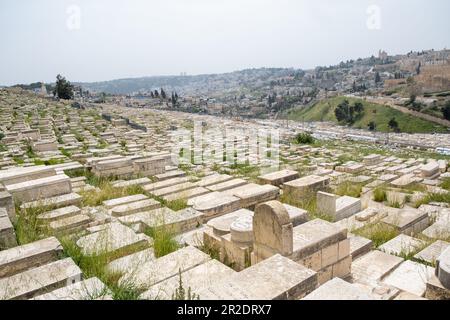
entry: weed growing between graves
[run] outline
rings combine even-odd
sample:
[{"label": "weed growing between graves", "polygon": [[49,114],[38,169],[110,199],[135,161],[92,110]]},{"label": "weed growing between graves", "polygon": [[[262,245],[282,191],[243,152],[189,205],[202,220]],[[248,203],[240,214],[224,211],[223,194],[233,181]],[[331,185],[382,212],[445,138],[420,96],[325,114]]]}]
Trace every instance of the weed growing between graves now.
[{"label": "weed growing between graves", "polygon": [[415,205],[416,208],[420,207],[420,205],[424,204],[428,204],[432,202],[440,202],[450,204],[450,193],[428,193],[421,199],[416,202]]},{"label": "weed growing between graves", "polygon": [[109,181],[105,181],[98,186],[98,190],[83,191],[79,193],[82,197],[83,206],[97,206],[101,205],[103,201],[133,195],[139,194],[143,194],[145,192],[141,186],[135,185],[121,188],[113,187]]},{"label": "weed growing between graves", "polygon": [[24,161],[22,157],[14,156],[13,159],[17,164],[24,164]]},{"label": "weed growing between graves", "polygon": [[388,241],[394,238],[399,234],[397,230],[385,224],[381,223],[375,223],[371,224],[368,224],[360,229],[354,230],[351,232],[357,235],[367,238],[373,241],[373,246],[376,248]]},{"label": "weed growing between graves", "polygon": [[34,162],[35,165],[44,165],[48,166],[53,165],[60,164],[64,163],[64,159],[57,159],[53,158],[48,160],[35,159]]},{"label": "weed growing between graves", "polygon": [[199,247],[200,250],[207,254],[212,258],[210,259],[216,259],[214,260],[220,261],[220,248],[216,246],[214,246],[208,242],[203,242]]},{"label": "weed growing between graves", "polygon": [[[244,176],[245,177],[249,178],[249,180],[255,182],[259,179],[256,178],[260,175],[260,167],[251,165],[247,162],[242,164],[236,163],[235,163],[229,166],[229,167],[232,171],[230,173],[235,176],[240,177]],[[225,172],[219,172],[222,173],[227,173]]]},{"label": "weed growing between graves", "polygon": [[199,300],[200,298],[198,294],[192,293],[191,287],[188,287],[187,292],[183,285],[182,277],[181,273],[181,269],[179,269],[179,284],[178,288],[175,289],[175,291],[172,295],[172,300]]},{"label": "weed growing between graves", "polygon": [[175,251],[180,247],[177,241],[174,239],[174,235],[168,227],[163,225],[158,227],[152,228],[146,228],[144,231],[145,234],[153,238],[153,243],[154,255],[158,258],[166,255]]},{"label": "weed growing between graves", "polygon": [[337,195],[344,196],[348,196],[358,198],[360,197],[362,190],[362,184],[356,183],[354,183],[350,181],[344,181],[337,186],[335,192]]},{"label": "weed growing between graves", "polygon": [[172,210],[177,211],[184,209],[188,207],[186,199],[178,199],[174,200],[165,202],[165,206]]},{"label": "weed growing between graves", "polygon": [[447,178],[443,179],[443,180],[439,186],[443,189],[450,191],[450,178]]},{"label": "weed growing between graves", "polygon": [[[106,290],[93,297],[88,298],[97,299],[108,294],[111,294],[114,300],[138,300],[143,290],[139,289],[133,284],[129,282],[119,282],[119,280],[122,275],[116,272],[112,272],[107,269],[108,263],[117,258],[118,254],[113,254],[105,252],[101,252],[94,255],[87,255],[83,254],[82,249],[76,245],[76,239],[67,236],[59,239],[63,247],[63,253],[65,257],[70,257],[81,269],[85,278],[97,277],[99,279],[107,286],[109,290]],[[126,252],[121,252],[120,256],[126,255]]]},{"label": "weed growing between graves", "polygon": [[14,224],[14,227],[18,244],[21,245],[33,242],[41,239],[49,235],[48,229],[44,225],[39,222],[38,217],[41,214],[55,209],[51,206],[46,206],[42,205],[28,208],[20,209],[20,206],[17,202],[16,206],[17,220]]},{"label": "weed growing between graves", "polygon": [[380,187],[374,189],[373,194],[373,200],[377,202],[383,202],[387,200],[387,194],[385,189]]},{"label": "weed growing between graves", "polygon": [[63,148],[58,149],[60,150],[61,154],[65,156],[70,158],[72,155],[71,153]]}]

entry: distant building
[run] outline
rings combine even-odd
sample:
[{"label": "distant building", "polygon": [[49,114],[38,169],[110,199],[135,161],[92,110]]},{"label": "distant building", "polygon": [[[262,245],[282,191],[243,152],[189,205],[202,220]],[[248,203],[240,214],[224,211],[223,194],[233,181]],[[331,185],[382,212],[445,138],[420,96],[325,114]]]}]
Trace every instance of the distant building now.
[{"label": "distant building", "polygon": [[388,54],[383,50],[384,51],[380,50],[379,49],[378,58],[382,61],[387,61],[388,59]]}]

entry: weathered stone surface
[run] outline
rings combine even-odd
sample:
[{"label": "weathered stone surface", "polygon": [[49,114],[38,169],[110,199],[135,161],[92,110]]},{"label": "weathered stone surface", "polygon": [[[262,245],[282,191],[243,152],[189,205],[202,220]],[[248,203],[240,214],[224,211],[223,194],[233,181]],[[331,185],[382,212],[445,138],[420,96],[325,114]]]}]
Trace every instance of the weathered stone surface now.
[{"label": "weathered stone surface", "polygon": [[373,300],[376,298],[365,290],[353,284],[347,282],[339,278],[334,278],[327,282],[302,299],[307,300]]},{"label": "weathered stone surface", "polygon": [[[341,241],[346,240],[347,236],[347,229],[320,219],[316,219],[298,226],[293,229],[293,249],[292,258],[294,261],[298,261],[332,245],[337,244]],[[336,252],[336,260],[337,258],[337,250]]]},{"label": "weathered stone surface", "polygon": [[378,249],[389,254],[396,255],[400,255],[402,254],[407,255],[413,252],[415,252],[422,248],[426,243],[425,241],[415,238],[402,234],[401,234],[386,242],[377,248]]},{"label": "weathered stone surface", "polygon": [[391,285],[400,289],[419,296],[423,296],[425,293],[427,280],[434,274],[434,268],[429,267],[422,264],[410,261],[406,261],[401,264],[394,270],[382,280],[385,284]]},{"label": "weathered stone surface", "polygon": [[148,248],[129,255],[127,255],[121,258],[111,261],[107,266],[108,271],[115,273],[123,274],[126,272],[131,272],[138,269],[139,265],[156,259],[153,248]]},{"label": "weathered stone surface", "polygon": [[5,278],[0,278],[0,297],[3,299],[28,299],[40,294],[72,284],[81,280],[82,272],[70,258],[67,259],[55,261]]},{"label": "weathered stone surface", "polygon": [[203,212],[207,218],[223,215],[234,211],[238,210],[240,206],[240,199],[234,196],[225,195],[225,194],[217,192],[212,192],[205,195],[193,198],[188,201],[188,205],[192,205],[194,209]]},{"label": "weathered stone surface", "polygon": [[161,203],[153,199],[146,199],[144,200],[138,201],[121,205],[113,207],[111,210],[112,215],[116,217],[119,217],[129,215],[135,213],[144,211],[153,210],[161,207]]},{"label": "weathered stone surface", "polygon": [[254,249],[252,256],[252,264],[257,263],[273,255],[278,253],[285,256],[291,255],[293,251],[293,226],[291,222],[287,211],[283,205],[277,201],[270,201],[257,206],[253,218],[253,227]]},{"label": "weathered stone surface", "polygon": [[352,278],[354,282],[357,282],[370,285],[376,285],[379,280],[386,275],[403,262],[402,258],[385,253],[377,250],[374,250],[368,253],[357,259],[352,263]]},{"label": "weathered stone surface", "polygon": [[324,177],[313,175],[308,176],[304,177],[291,181],[287,182],[283,184],[284,191],[289,195],[293,197],[300,197],[313,192],[321,190],[324,191],[328,186],[330,181],[330,177]]},{"label": "weathered stone surface", "polygon": [[119,223],[111,223],[104,226],[102,230],[80,238],[77,242],[77,246],[81,247],[83,253],[87,255],[93,255],[108,252],[116,252],[134,249],[136,250],[144,247],[148,245],[149,238],[146,236],[141,234],[137,234],[131,229]]},{"label": "weathered stone surface", "polygon": [[279,188],[271,185],[259,185],[251,183],[243,186],[224,191],[223,193],[237,197],[241,199],[240,206],[243,208],[248,208],[260,203],[268,201],[277,199],[279,194]]},{"label": "weathered stone surface", "polygon": [[299,175],[297,171],[289,170],[282,170],[280,171],[274,172],[259,176],[258,178],[260,183],[265,184],[270,184],[278,187],[284,183],[287,182],[294,180],[299,178]]},{"label": "weathered stone surface", "polygon": [[410,208],[405,208],[407,209],[402,209],[396,212],[389,213],[388,216],[382,219],[383,223],[396,229],[400,232],[405,234],[412,235],[422,231],[427,227],[429,223],[429,219],[427,213],[421,211],[416,209]]},{"label": "weathered stone surface", "polygon": [[97,278],[93,277],[86,280],[83,280],[62,288],[35,297],[31,300],[108,300],[112,299],[110,290],[106,286],[106,285]]},{"label": "weathered stone surface", "polygon": [[50,222],[77,215],[81,212],[80,208],[77,207],[72,205],[73,206],[69,206],[60,208],[40,214],[37,218],[42,221],[46,222]]},{"label": "weathered stone surface", "polygon": [[22,182],[6,186],[8,192],[9,192],[13,195],[14,199],[24,202],[28,202],[47,198],[61,195],[71,193],[71,189],[70,178],[63,174],[52,176],[29,181]]},{"label": "weathered stone surface", "polygon": [[54,208],[66,207],[71,205],[80,206],[82,198],[79,194],[75,193],[69,193],[63,195],[47,198],[40,200],[35,201],[27,202],[21,205],[21,209],[38,207],[43,206],[48,206]]},{"label": "weathered stone surface", "polygon": [[205,187],[209,190],[213,192],[217,192],[224,191],[242,186],[244,186],[248,184],[247,180],[241,179],[234,179],[223,182]]},{"label": "weathered stone surface", "polygon": [[208,261],[211,259],[208,255],[193,247],[188,246],[188,247],[183,248],[155,260],[140,264],[136,270],[127,271],[120,279],[120,283],[134,283],[138,288],[149,289],[150,287],[176,275],[180,272],[184,272]]},{"label": "weathered stone surface", "polygon": [[283,256],[277,254],[238,273],[236,273],[214,284],[196,291],[202,300],[252,300],[297,299],[301,298],[316,288],[317,284],[317,274],[313,271],[302,266]]},{"label": "weathered stone surface", "polygon": [[6,250],[0,252],[0,278],[7,277],[24,271],[30,268],[34,268],[51,262],[57,259],[62,252],[63,249],[59,241],[54,237],[48,238],[31,243]]},{"label": "weathered stone surface", "polygon": [[148,199],[148,197],[142,194],[138,194],[130,196],[129,196],[103,201],[103,205],[107,208],[110,209],[114,207],[126,204],[143,200]]},{"label": "weathered stone surface", "polygon": [[436,275],[439,280],[445,288],[450,289],[450,247],[447,247],[439,256],[436,261]]},{"label": "weathered stone surface", "polygon": [[434,265],[436,261],[439,256],[446,248],[450,247],[450,243],[445,241],[439,240],[437,240],[430,245],[425,248],[414,256],[415,259]]},{"label": "weathered stone surface", "polygon": [[53,176],[57,174],[54,169],[50,167],[44,166],[33,166],[31,167],[23,167],[13,168],[6,170],[0,171],[0,182],[4,184],[5,186],[38,179]]},{"label": "weathered stone surface", "polygon": [[216,260],[210,260],[182,273],[174,276],[153,286],[141,295],[141,298],[146,299],[171,299],[176,290],[180,284],[180,278],[181,276],[181,281],[185,290],[191,290],[192,294],[196,295],[198,290],[203,287],[213,285],[221,280],[230,276],[237,272]]}]

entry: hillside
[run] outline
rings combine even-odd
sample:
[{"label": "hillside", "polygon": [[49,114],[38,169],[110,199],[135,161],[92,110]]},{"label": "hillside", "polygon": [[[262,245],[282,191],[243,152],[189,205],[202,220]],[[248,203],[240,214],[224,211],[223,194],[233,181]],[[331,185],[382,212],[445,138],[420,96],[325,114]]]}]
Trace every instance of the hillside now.
[{"label": "hillside", "polygon": [[368,124],[373,120],[376,125],[376,131],[385,132],[390,131],[388,124],[389,120],[394,117],[398,123],[401,132],[414,133],[448,132],[446,128],[428,121],[415,117],[381,104],[371,103],[361,99],[344,97],[341,96],[322,100],[314,105],[309,107],[293,109],[286,112],[285,117],[291,120],[302,121],[324,121],[337,122],[335,115],[335,107],[346,99],[353,105],[356,102],[361,102],[364,107],[364,111],[361,117],[358,118],[352,126],[353,128],[368,129]]}]

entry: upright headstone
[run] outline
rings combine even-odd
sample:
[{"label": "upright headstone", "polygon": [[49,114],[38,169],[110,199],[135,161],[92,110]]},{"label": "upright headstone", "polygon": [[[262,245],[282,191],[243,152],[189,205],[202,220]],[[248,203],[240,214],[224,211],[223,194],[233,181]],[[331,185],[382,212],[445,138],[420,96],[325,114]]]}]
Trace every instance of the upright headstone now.
[{"label": "upright headstone", "polygon": [[278,253],[284,256],[288,256],[292,254],[293,250],[293,226],[286,208],[278,201],[270,201],[261,204],[256,207],[253,220],[254,250],[252,254],[252,264],[255,264]]}]

